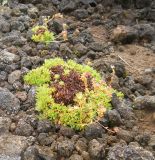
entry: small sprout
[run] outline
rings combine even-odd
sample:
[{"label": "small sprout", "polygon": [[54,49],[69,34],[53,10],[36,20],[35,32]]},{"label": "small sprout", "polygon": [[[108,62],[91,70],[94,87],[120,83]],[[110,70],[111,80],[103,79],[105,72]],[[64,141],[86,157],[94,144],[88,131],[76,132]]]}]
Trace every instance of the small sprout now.
[{"label": "small sprout", "polygon": [[58,13],[52,16],[54,17],[51,18],[63,18],[63,15],[60,13]]},{"label": "small sprout", "polygon": [[64,75],[68,75],[70,72],[70,70],[66,69],[64,71]]},{"label": "small sprout", "polygon": [[58,80],[60,77],[60,75],[59,74],[55,74],[54,77],[54,79]]},{"label": "small sprout", "polygon": [[60,80],[59,85],[64,86],[65,83],[62,81],[61,82]]},{"label": "small sprout", "polygon": [[55,40],[54,33],[49,31],[47,27],[45,26],[36,26],[32,28],[32,30],[33,34],[31,39],[35,42],[41,42],[46,44],[46,45]]}]

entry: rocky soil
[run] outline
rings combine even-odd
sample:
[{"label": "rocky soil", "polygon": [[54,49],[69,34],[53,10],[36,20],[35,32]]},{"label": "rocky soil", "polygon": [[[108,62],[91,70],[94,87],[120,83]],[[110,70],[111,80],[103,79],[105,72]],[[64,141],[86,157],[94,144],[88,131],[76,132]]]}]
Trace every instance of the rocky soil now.
[{"label": "rocky soil", "polygon": [[[155,0],[62,0],[12,0],[8,6],[0,6],[0,160],[105,160],[155,160]],[[95,123],[88,126],[83,132],[76,132],[69,128],[61,126],[55,126],[47,120],[38,120],[37,113],[34,108],[35,104],[35,88],[24,84],[23,77],[28,71],[41,65],[45,59],[59,56],[65,59],[73,59],[80,63],[89,63],[102,74],[107,83],[112,74],[111,64],[115,66],[115,75],[112,81],[112,86],[125,94],[125,99],[121,102],[114,95],[112,101],[113,110],[107,112],[105,116],[100,123]],[[57,18],[48,23],[49,28],[57,35],[63,31],[63,23],[67,23],[68,41],[62,42],[54,42],[47,46],[43,44],[31,42],[31,29],[34,24],[42,24],[43,20],[43,16],[51,16],[57,13],[63,14],[63,19]]]}]

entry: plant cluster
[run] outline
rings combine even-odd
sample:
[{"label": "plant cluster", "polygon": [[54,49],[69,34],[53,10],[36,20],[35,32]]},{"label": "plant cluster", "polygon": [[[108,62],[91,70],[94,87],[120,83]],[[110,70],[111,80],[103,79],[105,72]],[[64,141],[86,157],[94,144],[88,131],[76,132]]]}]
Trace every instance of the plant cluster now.
[{"label": "plant cluster", "polygon": [[46,44],[50,44],[49,43],[54,41],[55,40],[54,33],[49,31],[47,27],[48,26],[36,26],[32,28],[32,30],[33,34],[31,39],[35,42],[41,42]]},{"label": "plant cluster", "polygon": [[40,117],[49,119],[56,124],[60,124],[65,125],[77,130],[80,130],[94,121],[104,116],[104,114],[107,109],[111,109],[111,98],[113,93],[115,93],[120,97],[122,97],[122,93],[118,92],[112,88],[102,81],[101,75],[94,69],[87,65],[81,65],[71,60],[65,61],[59,58],[45,60],[45,62],[42,66],[32,70],[24,77],[25,82],[31,85],[37,85],[36,100],[36,108],[40,113]]},{"label": "plant cluster", "polygon": [[[56,14],[51,17],[50,16],[44,17],[43,21],[43,25],[37,25],[32,28],[33,35],[32,35],[31,39],[35,42],[41,42],[46,44],[47,45],[52,42],[54,42],[55,39],[62,37],[63,41],[67,41],[68,39],[67,25],[64,22],[63,27],[63,31],[56,37],[55,37],[53,32],[49,31],[48,27],[48,23],[54,19],[57,18],[61,18],[62,20],[63,16],[63,15],[59,13]],[[60,40],[59,42],[61,42]]]}]

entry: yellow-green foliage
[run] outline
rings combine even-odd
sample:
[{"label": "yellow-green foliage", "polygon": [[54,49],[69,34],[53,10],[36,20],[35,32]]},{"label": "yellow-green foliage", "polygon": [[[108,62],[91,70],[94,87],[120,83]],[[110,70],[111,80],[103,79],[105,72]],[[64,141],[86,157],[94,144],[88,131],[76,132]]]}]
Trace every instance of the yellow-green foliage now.
[{"label": "yellow-green foliage", "polygon": [[47,27],[45,26],[36,26],[32,28],[32,30],[33,34],[31,39],[35,42],[40,42],[48,44],[53,41],[55,40],[54,33],[49,31]]},{"label": "yellow-green foliage", "polygon": [[[101,76],[97,71],[90,67],[86,65],[81,65],[71,60],[69,60],[66,62],[59,58],[54,58],[56,59],[45,60],[45,63],[40,67],[29,72],[24,78],[25,82],[29,84],[37,86],[36,101],[36,108],[40,113],[40,117],[49,119],[56,124],[60,124],[68,126],[77,130],[80,130],[94,121],[102,117],[103,117],[104,113],[107,109],[111,109],[111,105],[110,100],[111,102],[112,93],[116,93],[119,97],[123,97],[122,93],[118,92],[112,88],[102,81]],[[52,82],[50,78],[50,69],[53,67],[60,65],[64,67],[65,73],[63,74],[68,74],[71,70],[75,70],[81,74],[81,78],[86,85],[87,79],[85,78],[85,74],[88,73],[93,77],[93,90],[89,90],[86,86],[85,92],[81,92],[77,93],[74,99],[74,105],[69,105],[65,106],[63,103],[59,104],[55,102],[54,97],[53,99],[52,94],[56,89],[52,86]],[[56,74],[57,79],[60,77]],[[63,84],[62,80],[60,85],[64,85]]]}]

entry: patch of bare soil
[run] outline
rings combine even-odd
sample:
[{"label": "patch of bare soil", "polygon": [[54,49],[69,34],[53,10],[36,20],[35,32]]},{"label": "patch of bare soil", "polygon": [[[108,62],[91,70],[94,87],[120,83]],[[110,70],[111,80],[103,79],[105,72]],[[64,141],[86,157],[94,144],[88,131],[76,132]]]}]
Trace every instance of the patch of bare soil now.
[{"label": "patch of bare soil", "polygon": [[[131,44],[129,45],[122,45],[115,48],[115,52],[101,58],[100,61],[103,61],[109,64],[112,64],[119,61],[123,63],[124,63],[128,75],[132,75],[133,76],[136,81],[136,79],[140,79],[144,76],[146,76],[145,70],[155,68],[155,53],[153,53],[153,51],[149,49],[136,44]],[[141,130],[142,132],[146,131],[150,132],[155,133],[155,110],[148,111],[146,110],[135,110],[135,113],[138,119],[137,125],[140,131]],[[99,26],[92,27],[90,30],[95,40],[99,42],[99,43],[103,42],[107,42],[108,38],[107,32],[106,31],[103,27]],[[151,74],[151,76],[155,78],[155,75]]]},{"label": "patch of bare soil", "polygon": [[131,74],[135,76],[135,72],[138,77],[138,74],[142,74],[146,71],[144,70],[155,67],[155,54],[151,50],[141,46],[137,45],[124,45],[126,46],[121,46],[121,50],[123,51],[116,53],[118,52],[114,53],[125,63],[126,67],[130,72]]},{"label": "patch of bare soil", "polygon": [[108,38],[109,34],[108,36],[107,31],[104,27],[105,26],[91,26],[89,29],[89,30],[93,36],[93,39],[97,42],[101,42],[99,43],[106,42],[107,42],[107,41],[109,37]]},{"label": "patch of bare soil", "polygon": [[144,110],[139,110],[135,111],[135,113],[138,119],[138,121],[137,125],[139,129],[143,132],[146,132],[144,131],[148,132],[155,133],[155,120],[154,113],[155,115],[155,110],[150,111]]}]

